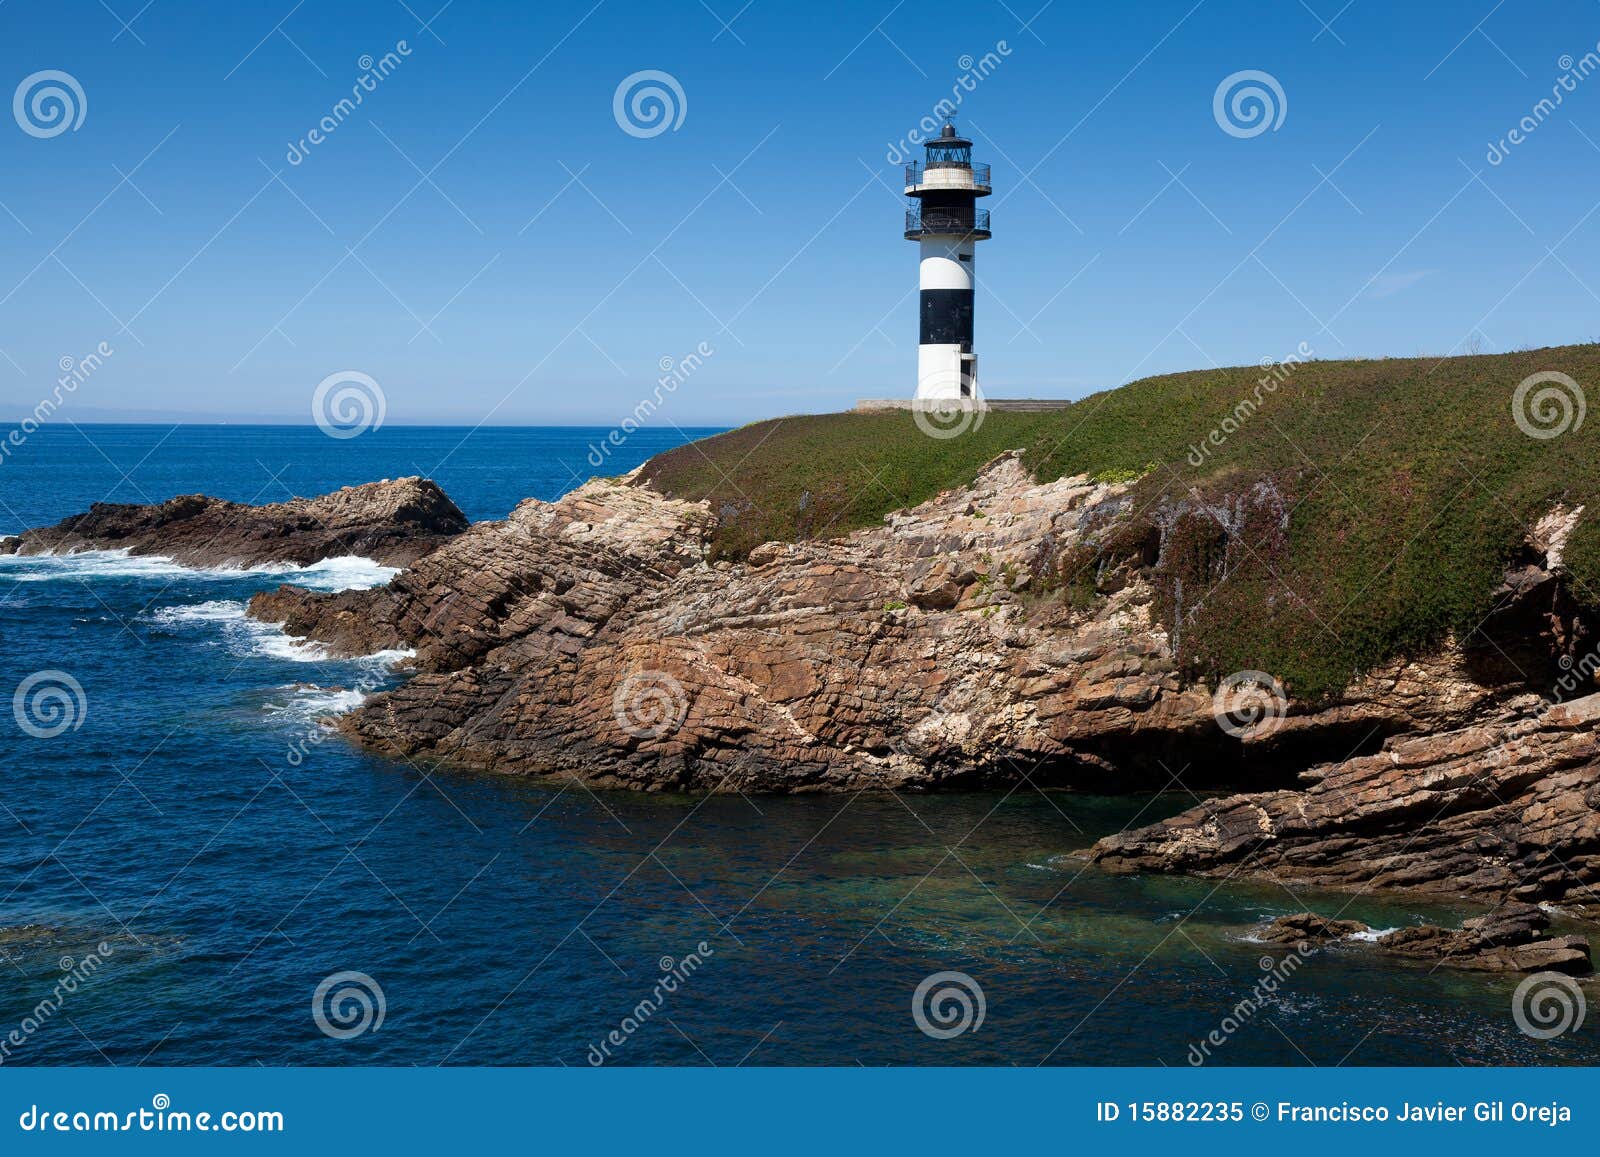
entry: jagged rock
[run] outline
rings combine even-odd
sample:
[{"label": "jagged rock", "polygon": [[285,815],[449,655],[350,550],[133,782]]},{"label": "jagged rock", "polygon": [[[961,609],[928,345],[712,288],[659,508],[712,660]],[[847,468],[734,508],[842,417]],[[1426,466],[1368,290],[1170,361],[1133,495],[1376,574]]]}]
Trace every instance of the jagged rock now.
[{"label": "jagged rock", "polygon": [[[1038,486],[1009,453],[986,470],[971,489],[949,492],[876,528],[836,540],[762,546],[747,563],[713,567],[705,563],[714,517],[703,504],[674,501],[625,480],[594,480],[555,503],[527,501],[503,523],[480,524],[379,590],[327,596],[287,588],[256,598],[251,612],[351,654],[389,646],[413,647],[418,676],[346,717],[345,728],[373,746],[525,772],[566,773],[613,786],[797,791],[956,785],[1015,779],[1011,759],[1046,781],[1100,782],[1115,752],[1126,784],[1162,785],[1171,774],[1134,757],[1147,742],[1164,752],[1183,733],[1223,750],[1228,739],[1211,725],[1209,695],[1179,688],[1161,631],[1150,624],[1148,591],[1130,586],[1089,615],[1028,593],[1016,577],[1032,569],[1042,541],[1072,542],[1124,488],[1076,478]],[[631,697],[640,688],[661,690],[673,727],[640,729],[630,717]]]},{"label": "jagged rock", "polygon": [[[348,734],[380,750],[639,789],[814,791],[1030,783],[1086,786],[1102,792],[1209,784],[1270,789],[1210,800],[1166,822],[1101,840],[1090,856],[1109,868],[1255,874],[1334,888],[1388,887],[1477,898],[1582,901],[1600,877],[1600,695],[1550,708],[1529,685],[1483,663],[1482,651],[1520,647],[1551,607],[1549,569],[1511,581],[1497,620],[1514,634],[1395,661],[1365,674],[1324,706],[1289,702],[1273,729],[1241,740],[1217,726],[1211,687],[1181,679],[1148,585],[1135,567],[1105,580],[1085,606],[1041,590],[1071,553],[1127,509],[1127,488],[1078,476],[1040,485],[1007,453],[962,487],[837,540],[761,545],[742,563],[708,561],[715,514],[704,504],[673,500],[626,479],[595,479],[554,503],[526,501],[505,521],[473,526],[378,590],[325,595],[288,588],[256,597],[251,612],[348,653],[411,646],[418,675],[341,718]],[[1557,547],[1563,523],[1546,527],[1546,547]]]},{"label": "jagged rock", "polygon": [[1450,930],[1431,925],[1401,928],[1378,939],[1377,944],[1383,951],[1416,958],[1435,960],[1446,967],[1480,971],[1515,972],[1555,971],[1577,975],[1588,974],[1592,969],[1589,944],[1579,936],[1544,937],[1544,932],[1551,918],[1536,905],[1512,901],[1502,904],[1483,916],[1466,920],[1460,930]]},{"label": "jagged rock", "polygon": [[1303,912],[1276,918],[1257,934],[1257,938],[1266,942],[1288,944],[1305,942],[1314,943],[1340,939],[1369,930],[1368,926],[1359,921],[1326,918],[1311,912]]},{"label": "jagged rock", "polygon": [[329,558],[350,555],[370,557],[385,565],[405,567],[468,527],[467,519],[435,483],[415,476],[349,487],[319,497],[258,506],[230,502],[197,494],[177,497],[155,505],[97,503],[87,512],[70,517],[51,527],[31,529],[0,543],[0,553],[28,555],[98,549],[125,549],[136,555],[163,555],[185,565],[208,567],[285,563],[306,565]]},{"label": "jagged rock", "polygon": [[[1439,966],[1476,971],[1515,972],[1557,971],[1580,976],[1591,972],[1589,943],[1580,936],[1544,937],[1551,917],[1536,905],[1507,900],[1484,915],[1464,920],[1461,929],[1448,929],[1431,924],[1400,928],[1373,941],[1380,951],[1410,958],[1435,961]],[[1269,943],[1313,945],[1372,931],[1361,921],[1329,919],[1307,911],[1277,918],[1256,934],[1258,939]]]},{"label": "jagged rock", "polygon": [[1419,892],[1583,901],[1600,874],[1600,769],[1595,740],[1600,694],[1526,715],[1516,713],[1437,734],[1389,739],[1380,752],[1312,768],[1304,788],[1234,796],[1208,801],[1164,822],[1102,839],[1089,853],[1091,859],[1115,870],[1161,869],[1227,875],[1242,865],[1292,886],[1404,888]]}]

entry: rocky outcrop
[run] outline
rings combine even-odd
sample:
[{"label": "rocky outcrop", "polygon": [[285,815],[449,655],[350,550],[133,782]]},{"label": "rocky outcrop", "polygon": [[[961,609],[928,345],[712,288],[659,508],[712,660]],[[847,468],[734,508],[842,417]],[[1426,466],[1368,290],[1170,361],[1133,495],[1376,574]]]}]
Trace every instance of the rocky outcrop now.
[{"label": "rocky outcrop", "polygon": [[1512,569],[1493,623],[1509,633],[1473,650],[1455,646],[1374,669],[1317,709],[1284,699],[1240,705],[1263,688],[1185,681],[1138,566],[1095,574],[1090,598],[1060,588],[1064,576],[1129,510],[1127,488],[1082,477],[1035,484],[1016,455],[1003,455],[966,486],[840,539],[760,545],[742,562],[711,561],[712,511],[623,480],[593,480],[554,503],[526,501],[504,522],[478,524],[418,561],[384,589],[323,595],[288,587],[256,597],[251,612],[349,653],[413,647],[415,677],[342,718],[347,733],[378,750],[626,788],[803,792],[1028,784],[1084,786],[1100,792],[1228,787],[1250,793],[1205,800],[1176,818],[1103,840],[1086,854],[1109,869],[1253,874],[1333,888],[1399,888],[1497,902],[1507,897],[1583,904],[1600,875],[1599,696],[1550,708],[1526,678],[1508,674],[1522,650],[1567,654],[1585,631],[1563,596],[1555,562],[1577,514],[1560,512]]},{"label": "rocky outcrop", "polygon": [[185,495],[154,505],[95,503],[89,511],[0,542],[0,553],[27,555],[101,549],[124,549],[135,555],[161,555],[185,565],[204,567],[247,566],[270,563],[310,564],[331,557],[354,555],[372,558],[385,565],[407,566],[468,527],[467,519],[435,483],[415,476],[345,488],[319,497],[257,506],[230,502],[201,495]]},{"label": "rocky outcrop", "polygon": [[1160,761],[1189,743],[1222,745],[1205,690],[1180,686],[1161,632],[1150,624],[1148,590],[1131,583],[1086,614],[1037,592],[1041,556],[1069,546],[1124,502],[1122,488],[1078,478],[1037,486],[1008,454],[969,487],[890,518],[885,526],[832,541],[763,545],[741,564],[706,562],[711,512],[617,480],[594,480],[556,503],[526,502],[505,523],[481,524],[378,591],[327,597],[285,589],[257,599],[252,612],[352,652],[395,644],[415,648],[418,676],[344,719],[352,735],[381,748],[515,771],[566,774],[614,787],[800,791],[949,786],[1017,780],[1160,786]]},{"label": "rocky outcrop", "polygon": [[1307,912],[1276,918],[1256,938],[1269,943],[1308,945],[1358,936],[1371,940],[1379,951],[1464,970],[1502,972],[1557,972],[1585,976],[1592,971],[1589,944],[1576,935],[1546,936],[1552,918],[1537,905],[1511,901],[1496,906],[1484,915],[1465,920],[1459,930],[1427,924],[1401,928],[1376,937],[1367,936],[1373,931],[1360,921],[1329,919]]},{"label": "rocky outcrop", "polygon": [[1341,939],[1368,931],[1368,926],[1359,921],[1323,917],[1309,911],[1275,918],[1254,937],[1263,942],[1277,944],[1312,944]]},{"label": "rocky outcrop", "polygon": [[1514,701],[1503,713],[1467,727],[1426,735],[1389,739],[1377,753],[1314,766],[1299,776],[1299,787],[1207,800],[1167,821],[1102,839],[1088,855],[1106,868],[1226,875],[1242,870],[1294,886],[1403,888],[1419,892],[1594,902],[1589,886],[1600,879],[1600,763],[1595,745],[1600,695],[1552,706]]}]

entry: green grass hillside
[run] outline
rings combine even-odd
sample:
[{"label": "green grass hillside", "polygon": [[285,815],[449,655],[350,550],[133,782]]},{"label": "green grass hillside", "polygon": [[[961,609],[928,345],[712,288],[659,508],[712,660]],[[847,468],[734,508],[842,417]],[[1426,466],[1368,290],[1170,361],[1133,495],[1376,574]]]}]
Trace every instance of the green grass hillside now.
[{"label": "green grass hillside", "polygon": [[[1149,567],[1151,541],[1165,541],[1160,567],[1150,567],[1164,622],[1178,628],[1180,660],[1193,671],[1270,670],[1302,697],[1326,693],[1382,659],[1434,648],[1449,634],[1469,638],[1488,614],[1505,565],[1517,555],[1526,529],[1555,502],[1585,503],[1600,517],[1600,418],[1577,425],[1574,411],[1557,437],[1533,438],[1514,421],[1513,394],[1532,375],[1557,371],[1600,400],[1600,344],[1487,356],[1308,362],[1271,369],[1244,367],[1154,377],[1086,398],[1065,410],[1032,414],[988,413],[977,429],[947,440],[930,438],[903,412],[792,417],[752,425],[660,455],[645,466],[644,480],[671,495],[710,500],[722,519],[715,548],[736,557],[763,540],[832,536],[879,522],[884,514],[970,480],[981,465],[1008,447],[1026,449],[1029,466],[1042,481],[1072,474],[1137,479],[1133,524],[1071,560],[1053,578],[1063,598],[1082,598],[1108,559]],[[1567,555],[1579,601],[1600,610],[1600,533],[1591,517],[1581,524]],[[1563,424],[1557,394],[1575,400],[1563,383],[1548,381],[1529,386],[1521,407],[1530,429],[1545,431]]]}]

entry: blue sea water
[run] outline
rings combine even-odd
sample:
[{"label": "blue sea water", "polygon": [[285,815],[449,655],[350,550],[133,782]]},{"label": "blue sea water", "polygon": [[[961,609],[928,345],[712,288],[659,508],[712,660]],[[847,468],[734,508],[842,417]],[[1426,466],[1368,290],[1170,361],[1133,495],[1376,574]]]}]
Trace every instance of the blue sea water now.
[{"label": "blue sea water", "polygon": [[[1369,944],[1342,942],[1284,968],[1284,951],[1251,941],[1263,920],[1310,907],[1387,927],[1469,913],[1371,897],[1321,896],[1265,884],[1103,874],[1070,857],[1098,836],[1183,809],[1190,795],[1098,797],[1020,787],[1005,793],[791,797],[605,793],[381,758],[324,735],[315,720],[394,680],[386,656],[335,662],[242,615],[249,594],[287,580],[329,589],[386,581],[386,571],[357,559],[295,571],[199,572],[155,560],[99,554],[0,561],[0,962],[0,1064],[839,1064],[1189,1064],[1209,1033],[1212,1065],[1594,1063],[1600,1055],[1594,1022],[1547,1042],[1521,1033],[1512,1014],[1513,979],[1436,971],[1375,956]],[[339,442],[312,428],[51,427],[35,434],[0,465],[0,534],[56,520],[97,500],[152,501],[195,491],[259,503],[412,472],[434,476],[473,519],[502,517],[523,497],[554,498],[593,473],[616,474],[699,431],[637,432],[597,471],[588,457],[602,430],[389,428]]]}]

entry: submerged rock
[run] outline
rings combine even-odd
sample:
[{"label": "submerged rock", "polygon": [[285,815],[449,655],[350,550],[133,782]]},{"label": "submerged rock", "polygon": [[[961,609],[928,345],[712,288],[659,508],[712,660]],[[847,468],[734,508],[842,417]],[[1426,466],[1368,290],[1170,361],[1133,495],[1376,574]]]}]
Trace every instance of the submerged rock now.
[{"label": "submerged rock", "polygon": [[1303,912],[1277,918],[1258,933],[1257,938],[1268,943],[1315,943],[1344,938],[1359,933],[1369,931],[1368,926],[1359,921],[1349,920],[1329,919],[1310,912]]},{"label": "submerged rock", "polygon": [[[1460,930],[1425,924],[1401,928],[1372,939],[1380,952],[1436,962],[1441,966],[1476,971],[1511,972],[1554,971],[1583,976],[1592,971],[1589,943],[1576,935],[1545,937],[1551,917],[1536,905],[1510,901],[1498,905],[1485,915],[1465,920]],[[1271,943],[1317,944],[1372,932],[1361,921],[1332,919],[1305,912],[1276,918],[1256,938]]]},{"label": "submerged rock", "polygon": [[64,934],[65,930],[56,926],[34,923],[21,925],[0,926],[0,949],[11,947],[29,947],[51,943]]},{"label": "submerged rock", "polygon": [[1554,971],[1583,976],[1592,971],[1589,942],[1578,936],[1545,937],[1551,918],[1536,905],[1508,901],[1485,915],[1464,921],[1461,930],[1449,930],[1429,925],[1399,929],[1379,938],[1376,943],[1383,951],[1437,961],[1447,967],[1484,971],[1525,972]]},{"label": "submerged rock", "polygon": [[364,556],[388,566],[406,566],[468,528],[467,519],[436,484],[416,476],[349,487],[314,498],[255,506],[192,494],[151,505],[96,503],[86,512],[0,542],[0,553],[25,555],[106,549],[169,557],[180,564],[198,567],[248,566],[271,563],[309,564],[339,556]]}]

